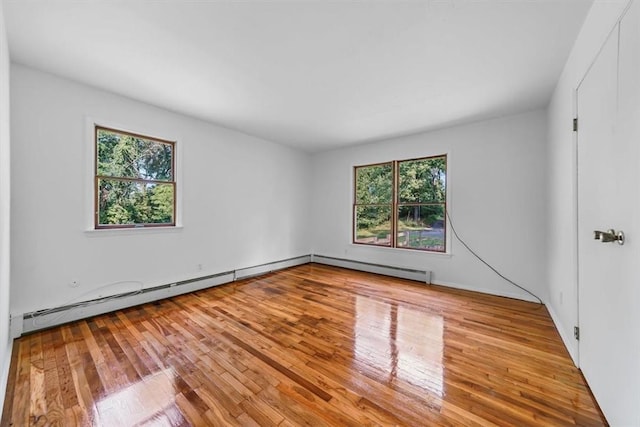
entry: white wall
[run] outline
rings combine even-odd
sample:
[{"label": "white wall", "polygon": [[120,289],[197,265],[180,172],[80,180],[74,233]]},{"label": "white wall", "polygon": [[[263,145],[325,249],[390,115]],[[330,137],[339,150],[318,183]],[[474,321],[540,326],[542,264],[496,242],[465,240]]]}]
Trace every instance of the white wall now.
[{"label": "white wall", "polygon": [[406,250],[351,245],[353,166],[392,160],[399,160],[448,153],[448,173],[449,211],[458,233],[477,252],[506,276],[531,290],[545,301],[547,294],[545,283],[547,234],[546,177],[546,118],[543,110],[426,133],[317,154],[313,156],[312,221],[315,230],[313,252],[316,254],[419,269],[429,269],[433,272],[432,282],[524,299],[532,297],[505,282],[474,258],[453,238],[450,256]]},{"label": "white wall", "polygon": [[549,174],[547,228],[548,233],[555,237],[548,242],[547,254],[549,270],[548,279],[550,297],[548,307],[553,316],[557,327],[574,361],[578,364],[578,343],[573,337],[573,327],[578,324],[577,267],[577,238],[576,223],[577,219],[576,196],[576,142],[571,123],[575,113],[575,91],[605,40],[626,7],[628,0],[596,0],[593,5],[580,32],[557,85],[547,111],[548,119],[548,170]]},{"label": "white wall", "polygon": [[[18,65],[11,67],[12,203],[12,277],[11,310],[17,314],[64,304],[76,298],[84,299],[97,293],[92,290],[120,281],[140,281],[147,287],[306,254],[310,253],[308,176],[310,156],[286,147],[118,96]],[[147,230],[87,232],[87,208],[92,202],[85,194],[87,185],[92,185],[87,151],[93,142],[86,128],[86,116],[97,120],[121,124],[131,130],[178,139],[181,149],[183,228],[169,231]],[[125,283],[117,289],[135,289],[136,283]],[[69,286],[71,279],[81,284],[76,289]]]},{"label": "white wall", "polygon": [[11,343],[9,333],[10,269],[10,143],[9,118],[10,114],[9,93],[9,55],[3,10],[0,1],[0,414],[2,413],[11,353]]}]

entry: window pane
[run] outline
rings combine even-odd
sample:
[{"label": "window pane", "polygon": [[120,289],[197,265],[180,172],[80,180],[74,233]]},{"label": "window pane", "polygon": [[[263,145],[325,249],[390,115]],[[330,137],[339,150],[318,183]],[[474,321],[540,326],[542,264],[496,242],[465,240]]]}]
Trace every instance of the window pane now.
[{"label": "window pane", "polygon": [[398,209],[398,223],[397,246],[407,248],[426,249],[434,251],[445,251],[445,213],[443,204],[437,205],[423,205],[401,206]]},{"label": "window pane", "polygon": [[416,203],[445,202],[446,198],[446,156],[399,162],[399,176],[398,197],[399,203]]},{"label": "window pane", "polygon": [[393,170],[391,162],[383,165],[378,165],[358,167],[355,169],[356,181],[356,204],[383,204],[387,203],[391,204],[392,200],[392,183]]},{"label": "window pane", "polygon": [[98,206],[99,225],[136,224],[174,224],[174,184],[156,184],[144,183],[122,180],[99,179]]},{"label": "window pane", "polygon": [[387,206],[356,206],[355,218],[356,228],[356,233],[355,242],[368,244],[390,246],[391,244],[391,205]]},{"label": "window pane", "polygon": [[152,180],[173,181],[173,144],[166,143],[100,128],[97,128],[97,150],[98,154],[97,175],[104,176],[135,178]]}]

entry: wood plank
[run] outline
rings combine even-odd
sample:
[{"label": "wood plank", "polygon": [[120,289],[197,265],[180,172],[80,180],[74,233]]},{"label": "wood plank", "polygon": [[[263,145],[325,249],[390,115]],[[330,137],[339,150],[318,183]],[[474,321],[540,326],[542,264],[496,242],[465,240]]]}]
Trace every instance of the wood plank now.
[{"label": "wood plank", "polygon": [[46,415],[48,426],[64,426],[65,421],[64,412],[64,406],[56,361],[56,354],[55,341],[58,337],[54,335],[54,330],[49,333],[43,333],[43,344],[44,367],[45,383]]},{"label": "wood plank", "polygon": [[276,370],[280,372],[289,378],[325,401],[329,401],[332,396],[323,390],[296,373],[282,365],[260,351],[240,340],[234,336],[224,331],[222,335],[257,358]]}]

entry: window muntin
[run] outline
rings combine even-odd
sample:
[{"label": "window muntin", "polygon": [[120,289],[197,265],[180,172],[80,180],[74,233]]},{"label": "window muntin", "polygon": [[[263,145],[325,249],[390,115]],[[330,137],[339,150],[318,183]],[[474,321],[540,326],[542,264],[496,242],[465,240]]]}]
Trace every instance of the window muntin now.
[{"label": "window muntin", "polygon": [[176,198],[175,165],[175,142],[145,136],[95,125],[95,229],[165,226],[175,226]]},{"label": "window muntin", "polygon": [[440,252],[446,252],[446,155],[355,167],[354,226],[353,243]]}]

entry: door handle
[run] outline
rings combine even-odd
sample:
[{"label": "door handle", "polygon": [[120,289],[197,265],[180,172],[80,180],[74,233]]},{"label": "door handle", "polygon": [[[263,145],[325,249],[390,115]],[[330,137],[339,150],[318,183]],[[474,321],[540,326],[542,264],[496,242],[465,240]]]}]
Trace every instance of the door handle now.
[{"label": "door handle", "polygon": [[602,242],[603,243],[614,242],[614,241],[623,246],[625,239],[624,233],[621,231],[616,232],[614,229],[609,229],[607,232],[595,230],[594,233],[594,239]]}]

